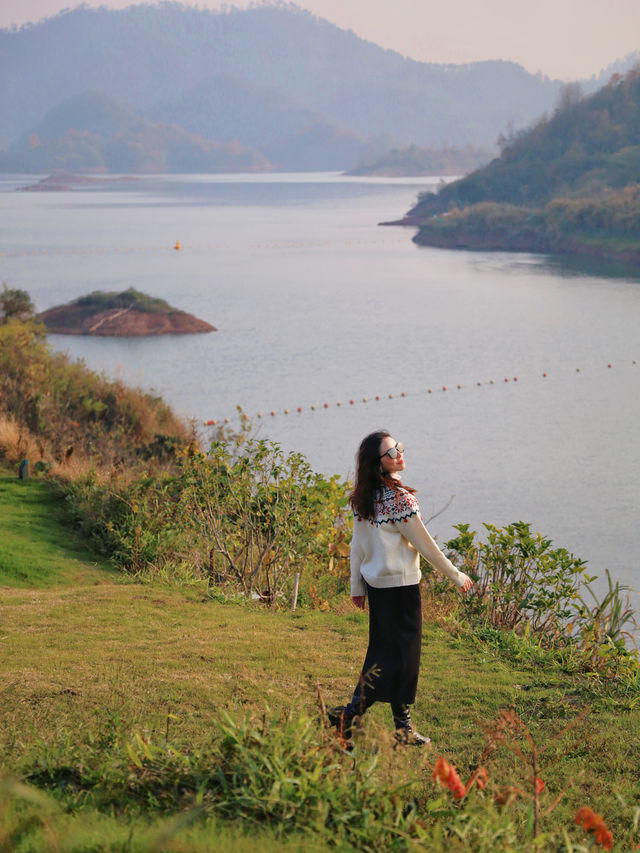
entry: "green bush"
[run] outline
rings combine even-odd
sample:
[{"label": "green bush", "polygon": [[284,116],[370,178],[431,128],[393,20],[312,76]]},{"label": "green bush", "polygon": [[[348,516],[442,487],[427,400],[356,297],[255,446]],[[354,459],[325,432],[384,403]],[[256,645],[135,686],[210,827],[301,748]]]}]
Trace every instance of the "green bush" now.
[{"label": "green bush", "polygon": [[[536,637],[547,648],[560,650],[564,654],[570,651],[577,657],[581,668],[598,670],[609,675],[630,678],[639,672],[637,651],[627,648],[625,640],[629,636],[623,629],[633,618],[633,609],[621,599],[625,588],[612,582],[607,571],[609,590],[600,601],[589,584],[597,578],[586,573],[586,563],[563,548],[552,548],[552,541],[537,533],[533,534],[529,524],[519,521],[501,528],[486,523],[487,541],[482,543],[468,524],[457,525],[458,536],[446,543],[446,547],[454,551],[464,570],[476,580],[476,593],[461,600],[460,609],[474,624]],[[590,606],[585,599],[588,595],[594,601]]]}]

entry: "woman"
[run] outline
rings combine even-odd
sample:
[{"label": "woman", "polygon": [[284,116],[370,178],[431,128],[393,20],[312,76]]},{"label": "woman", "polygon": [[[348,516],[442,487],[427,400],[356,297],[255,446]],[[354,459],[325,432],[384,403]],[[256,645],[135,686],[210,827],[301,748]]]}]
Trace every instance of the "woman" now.
[{"label": "woman", "polygon": [[354,605],[364,610],[366,594],[369,600],[369,643],[359,682],[348,705],[335,708],[329,712],[330,723],[336,726],[341,742],[348,748],[352,747],[352,725],[375,701],[390,702],[398,742],[422,745],[431,741],[413,729],[409,706],[415,701],[420,659],[422,622],[419,555],[466,593],[473,584],[472,579],[456,568],[441,551],[423,524],[414,490],[400,482],[400,474],[405,469],[404,447],[384,430],[366,436],[358,451],[355,485],[350,500],[354,515],[354,528],[351,546],[351,594]]}]

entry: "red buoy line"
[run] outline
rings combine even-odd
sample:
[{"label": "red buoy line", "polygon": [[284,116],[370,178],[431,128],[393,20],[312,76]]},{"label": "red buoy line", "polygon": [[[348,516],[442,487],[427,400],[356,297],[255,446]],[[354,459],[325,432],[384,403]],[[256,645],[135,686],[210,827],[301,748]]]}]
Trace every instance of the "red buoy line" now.
[{"label": "red buoy line", "polygon": [[313,240],[296,240],[259,243],[243,243],[239,244],[217,243],[182,244],[179,238],[173,245],[137,247],[114,247],[106,248],[102,247],[70,248],[63,249],[53,248],[39,248],[16,251],[0,251],[0,257],[7,258],[45,256],[49,257],[53,256],[123,254],[146,252],[151,253],[196,250],[211,250],[218,251],[234,249],[239,250],[263,250],[325,248],[334,248],[340,246],[368,246],[375,245],[406,244],[408,240],[400,238],[388,239],[319,241]]},{"label": "red buoy line", "polygon": [[[361,403],[366,404],[387,399],[405,398],[411,396],[448,392],[452,388],[444,384],[436,387],[432,386],[421,392],[409,392],[403,391],[397,394],[389,393],[384,395],[364,396],[360,398],[350,398],[345,401],[339,400],[332,404],[325,402],[321,404],[310,404],[305,407],[301,406],[279,410],[271,410],[267,413],[260,411],[255,414],[256,418],[261,419],[266,416],[273,417],[284,415],[300,414],[304,412],[326,410],[335,407],[339,408],[347,406],[354,406]],[[455,386],[456,390],[461,390],[467,387],[481,387],[485,385],[496,385],[520,381],[518,376],[507,376],[500,380],[493,378],[484,381],[480,380],[466,385],[459,383]],[[204,422],[204,426],[217,426],[221,424],[227,424],[231,423],[231,418],[227,417],[223,419],[209,419]],[[541,372],[541,378],[546,379],[549,375],[547,371]],[[608,370],[613,368],[613,363],[609,362],[606,366]],[[575,367],[575,373],[582,373],[581,367]],[[242,414],[242,419],[249,420],[248,414]],[[633,359],[631,365],[637,365],[639,360]]]}]

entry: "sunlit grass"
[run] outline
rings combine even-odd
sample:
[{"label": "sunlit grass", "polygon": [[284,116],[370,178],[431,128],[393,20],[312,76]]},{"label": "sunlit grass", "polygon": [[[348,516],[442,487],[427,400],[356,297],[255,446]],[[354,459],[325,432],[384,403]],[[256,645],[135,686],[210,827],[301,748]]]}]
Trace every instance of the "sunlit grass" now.
[{"label": "sunlit grass", "polygon": [[82,538],[74,533],[64,521],[65,517],[63,498],[55,494],[47,484],[36,479],[21,480],[0,469],[0,586],[45,587],[54,584],[88,584],[113,579],[117,574],[105,561],[95,556]]}]

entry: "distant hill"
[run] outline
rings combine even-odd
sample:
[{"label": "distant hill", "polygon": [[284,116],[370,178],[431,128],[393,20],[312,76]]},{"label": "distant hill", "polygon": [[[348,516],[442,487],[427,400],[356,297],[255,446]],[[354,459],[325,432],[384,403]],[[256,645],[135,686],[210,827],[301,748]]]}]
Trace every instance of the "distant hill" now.
[{"label": "distant hill", "polygon": [[269,161],[261,154],[238,143],[218,143],[187,132],[181,128],[151,121],[138,116],[112,99],[101,94],[87,93],[67,100],[47,113],[45,117],[15,144],[0,153],[0,171],[34,173],[61,170],[152,173],[165,172],[226,172],[263,171],[272,167]]},{"label": "distant hill", "polygon": [[[121,11],[80,7],[32,25],[0,32],[0,145],[9,145],[32,130],[46,113],[69,99],[91,91],[112,99],[137,116],[180,127],[211,142],[239,142],[284,169],[300,162],[306,167],[326,168],[326,161],[344,168],[355,166],[366,152],[379,155],[394,146],[493,145],[499,132],[511,122],[519,128],[553,104],[561,83],[530,74],[513,62],[493,61],[457,66],[417,62],[377,46],[293,6],[268,6],[218,13],[169,3],[133,6]],[[316,149],[317,158],[304,153]]]},{"label": "distant hill", "polygon": [[544,251],[575,251],[619,257],[640,262],[640,65],[625,75],[618,75],[594,95],[582,98],[577,88],[569,86],[553,115],[543,117],[532,129],[504,142],[502,155],[467,177],[444,186],[437,194],[425,193],[404,221],[421,226],[415,241],[422,244],[476,248],[508,248]]},{"label": "distant hill", "polygon": [[466,173],[491,160],[494,152],[488,148],[445,146],[438,148],[421,148],[416,145],[401,149],[393,149],[381,157],[362,164],[346,173],[351,176],[386,176],[390,177],[409,176],[417,176],[458,175]]}]

